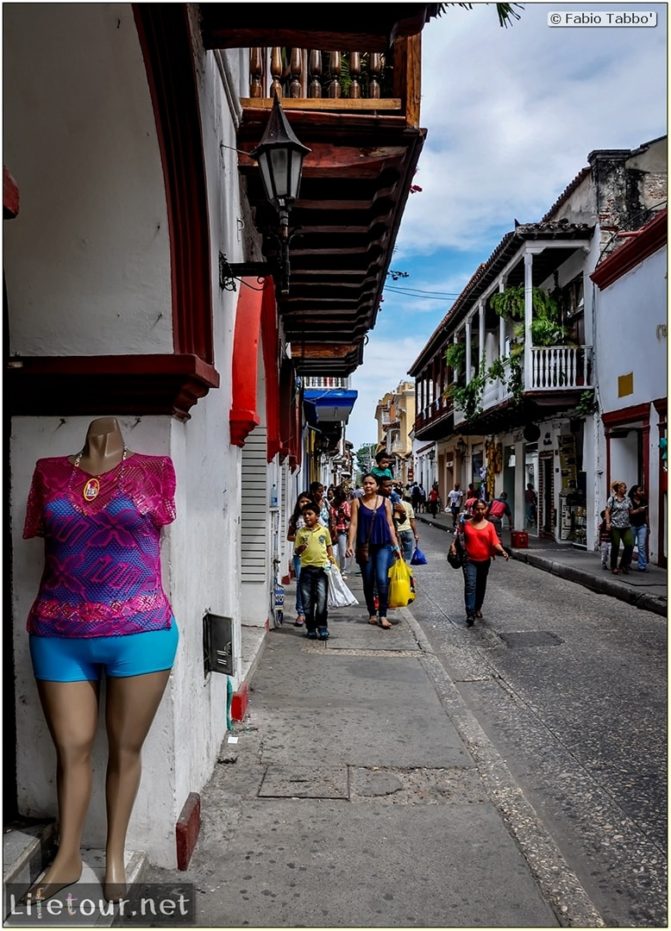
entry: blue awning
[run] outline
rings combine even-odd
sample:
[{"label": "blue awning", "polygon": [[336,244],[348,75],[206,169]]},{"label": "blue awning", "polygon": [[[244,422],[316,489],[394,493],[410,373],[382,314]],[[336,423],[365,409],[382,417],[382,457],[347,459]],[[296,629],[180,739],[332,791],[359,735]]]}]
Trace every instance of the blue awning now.
[{"label": "blue awning", "polygon": [[304,408],[308,423],[314,426],[320,423],[337,421],[346,423],[356,400],[359,394],[355,391],[346,389],[311,388],[304,391]]}]

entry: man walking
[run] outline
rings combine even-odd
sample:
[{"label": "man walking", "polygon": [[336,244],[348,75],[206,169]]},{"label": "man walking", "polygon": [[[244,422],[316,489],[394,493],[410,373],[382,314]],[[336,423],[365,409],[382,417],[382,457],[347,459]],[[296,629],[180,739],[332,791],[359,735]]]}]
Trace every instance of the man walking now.
[{"label": "man walking", "polygon": [[452,515],[452,531],[456,530],[458,517],[460,512],[464,494],[460,488],[460,484],[457,482],[447,496],[448,502],[446,509],[450,511]]}]

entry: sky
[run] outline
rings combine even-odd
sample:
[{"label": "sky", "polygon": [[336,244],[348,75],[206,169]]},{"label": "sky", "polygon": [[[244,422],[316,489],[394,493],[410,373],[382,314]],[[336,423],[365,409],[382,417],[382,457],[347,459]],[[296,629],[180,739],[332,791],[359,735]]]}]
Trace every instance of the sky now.
[{"label": "sky", "polygon": [[[667,133],[667,5],[617,1],[608,3],[524,3],[520,19],[507,28],[500,27],[494,4],[474,4],[470,11],[453,5],[425,26],[422,35],[422,91],[420,124],[429,130],[414,181],[423,190],[409,195],[390,267],[410,274],[394,282],[389,277],[375,328],[369,332],[363,363],[352,376],[352,387],[359,393],[345,432],[355,448],[377,439],[375,411],[378,400],[402,381],[421,350],[479,264],[489,257],[504,234],[518,222],[538,222],[587,161],[587,155],[595,149],[633,148]],[[601,12],[612,11],[657,12],[657,27],[549,27],[549,13]],[[445,297],[403,295],[397,289],[431,292]]]}]

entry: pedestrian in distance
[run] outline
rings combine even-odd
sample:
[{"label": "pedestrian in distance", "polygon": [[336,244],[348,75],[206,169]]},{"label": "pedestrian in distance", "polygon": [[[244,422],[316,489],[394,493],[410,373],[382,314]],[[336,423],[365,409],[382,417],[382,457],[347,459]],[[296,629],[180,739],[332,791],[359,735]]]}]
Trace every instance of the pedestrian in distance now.
[{"label": "pedestrian in distance", "polygon": [[335,488],[330,508],[330,521],[329,528],[332,541],[337,550],[339,568],[344,578],[348,561],[346,556],[348,533],[351,517],[351,505],[345,490],[341,484]]},{"label": "pedestrian in distance", "polygon": [[440,507],[440,502],[439,487],[437,482],[434,482],[428,496],[428,509],[432,516],[435,518]]},{"label": "pedestrian in distance", "polygon": [[376,454],[375,458],[376,462],[376,466],[372,467],[370,471],[379,480],[386,478],[393,479],[393,473],[391,469],[391,459],[385,451],[383,451]]},{"label": "pedestrian in distance", "polygon": [[327,601],[328,593],[328,577],[327,570],[335,561],[329,530],[319,523],[319,513],[317,505],[311,502],[303,507],[302,514],[306,526],[297,531],[294,551],[301,559],[301,571],[299,583],[301,590],[301,596],[305,614],[306,634],[308,638],[325,640],[329,638]]},{"label": "pedestrian in distance", "polygon": [[507,502],[507,493],[503,490],[499,496],[494,498],[489,507],[487,516],[489,521],[493,524],[499,540],[501,542],[502,534],[502,520],[504,516],[508,518],[509,526],[512,527],[512,516],[510,508]]},{"label": "pedestrian in distance", "polygon": [[527,483],[525,494],[525,519],[526,527],[529,528],[535,527],[537,514],[537,496],[532,483]]},{"label": "pedestrian in distance", "polygon": [[323,526],[328,527],[329,523],[329,507],[325,492],[324,485],[318,481],[313,481],[310,485],[310,495],[312,502],[318,507],[319,521]]},{"label": "pedestrian in distance", "polygon": [[482,618],[482,608],[486,591],[487,580],[492,556],[501,555],[508,561],[509,555],[498,540],[494,526],[486,519],[487,505],[483,500],[477,500],[474,506],[472,517],[463,521],[462,526],[453,540],[450,550],[453,555],[457,555],[457,545],[465,555],[462,568],[464,579],[464,595],[466,614],[466,625],[472,627],[476,618]]},{"label": "pedestrian in distance", "polygon": [[464,492],[460,487],[460,483],[456,482],[454,486],[447,496],[448,501],[445,510],[446,512],[450,512],[452,516],[452,530],[455,531],[464,496]]},{"label": "pedestrian in distance", "polygon": [[[611,532],[611,551],[610,562],[611,570],[614,575],[622,574],[628,574],[632,559],[634,540],[631,522],[632,501],[628,496],[626,482],[616,481],[611,484],[611,495],[608,499],[606,506],[606,519]],[[623,549],[618,568],[618,558],[620,542],[622,542]]]},{"label": "pedestrian in distance", "polygon": [[632,503],[632,509],[630,513],[630,520],[635,544],[637,548],[638,560],[637,570],[641,572],[647,571],[648,562],[647,551],[648,529],[648,500],[645,494],[643,486],[636,483],[629,491],[629,497]]},{"label": "pedestrian in distance", "polygon": [[401,547],[403,559],[410,564],[415,547],[418,545],[419,537],[416,524],[415,513],[410,501],[402,499],[402,500],[392,505],[394,523],[396,527],[397,533]]},{"label": "pedestrian in distance", "polygon": [[[370,472],[363,476],[363,496],[353,502],[347,556],[354,554],[361,571],[365,598],[369,615],[369,624],[378,625],[383,629],[390,629],[392,625],[387,618],[389,580],[388,571],[393,559],[400,557],[400,546],[392,518],[391,502],[381,494],[377,477]],[[377,610],[375,604],[376,591],[378,599]],[[391,493],[391,483],[388,479],[389,487]]]},{"label": "pedestrian in distance", "polygon": [[[300,494],[297,499],[292,515],[289,521],[287,541],[295,543],[296,535],[297,531],[305,526],[305,522],[302,515],[302,510],[304,506],[312,501],[310,493],[306,491]],[[296,618],[293,625],[297,627],[302,627],[305,622],[305,615],[299,581],[301,572],[301,562],[300,557],[294,552],[293,559],[294,574],[296,581]]]},{"label": "pedestrian in distance", "polygon": [[598,531],[598,537],[601,560],[601,565],[602,569],[608,569],[609,565],[611,548],[611,530],[606,519],[606,513],[605,509],[600,512],[601,522]]}]

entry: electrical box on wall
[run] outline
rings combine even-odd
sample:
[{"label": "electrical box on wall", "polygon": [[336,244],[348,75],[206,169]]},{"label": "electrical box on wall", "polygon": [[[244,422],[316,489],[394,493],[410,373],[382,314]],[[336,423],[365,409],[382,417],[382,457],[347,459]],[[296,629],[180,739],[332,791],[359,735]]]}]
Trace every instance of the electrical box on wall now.
[{"label": "electrical box on wall", "polygon": [[233,618],[207,613],[203,619],[203,635],[204,669],[205,673],[216,672],[234,676],[234,661],[232,645],[233,635]]}]

